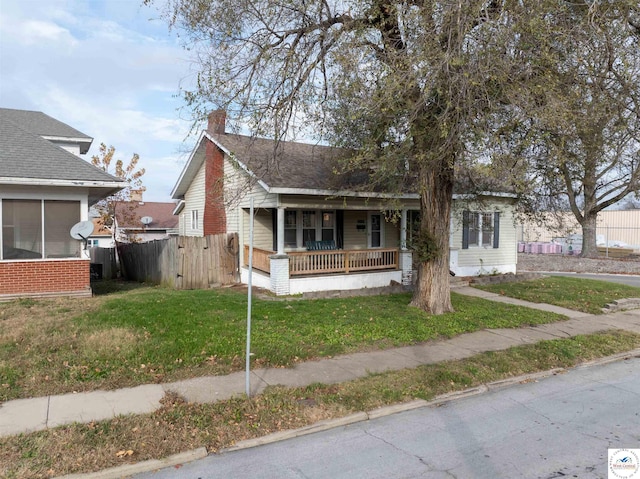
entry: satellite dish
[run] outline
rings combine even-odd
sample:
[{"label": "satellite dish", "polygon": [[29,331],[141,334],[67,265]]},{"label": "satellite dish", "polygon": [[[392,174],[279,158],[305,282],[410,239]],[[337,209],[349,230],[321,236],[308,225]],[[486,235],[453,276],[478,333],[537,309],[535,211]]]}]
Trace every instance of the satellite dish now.
[{"label": "satellite dish", "polygon": [[149,216],[143,216],[140,221],[145,225],[145,226],[150,224],[153,220],[153,218]]},{"label": "satellite dish", "polygon": [[89,236],[93,233],[94,229],[94,225],[92,221],[82,221],[77,223],[71,228],[70,233],[71,237],[78,240],[82,240],[86,241]]}]

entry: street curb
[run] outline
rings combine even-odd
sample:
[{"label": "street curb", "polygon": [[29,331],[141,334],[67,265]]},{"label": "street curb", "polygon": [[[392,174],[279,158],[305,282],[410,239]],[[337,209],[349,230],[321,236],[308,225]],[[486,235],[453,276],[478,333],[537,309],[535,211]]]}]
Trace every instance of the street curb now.
[{"label": "street curb", "polygon": [[[467,398],[512,385],[533,382],[574,369],[578,369],[606,364],[635,357],[640,357],[640,348],[593,360],[584,362],[569,368],[557,368],[541,372],[531,373],[492,382],[461,391],[457,391],[440,395],[428,401],[419,399],[408,402],[386,406],[365,412],[359,412],[338,418],[321,421],[301,428],[277,432],[264,436],[239,442],[228,448],[220,449],[217,454],[238,451],[300,437],[336,428],[385,417],[404,412],[426,407],[437,407],[460,399]],[[120,466],[92,473],[76,474],[60,476],[56,479],[119,479],[133,475],[173,466],[204,458],[208,455],[206,448],[202,447],[197,449],[181,453],[158,460],[150,460],[134,464]]]},{"label": "street curb", "polygon": [[132,464],[128,464],[91,473],[69,474],[71,475],[58,476],[58,479],[118,479],[133,475],[173,466],[177,466],[185,463],[204,458],[208,455],[207,451],[205,447],[204,447],[180,453],[161,459],[154,459]]},{"label": "street curb", "polygon": [[364,412],[358,412],[344,417],[321,421],[301,428],[291,430],[281,431],[257,438],[241,441],[228,448],[221,449],[219,453],[231,452],[255,447],[280,441],[299,437],[311,434],[368,420],[368,415]]},{"label": "street curb", "polygon": [[291,439],[334,428],[384,417],[399,413],[425,407],[439,406],[457,400],[474,396],[513,385],[533,382],[574,369],[605,364],[638,356],[640,355],[640,348],[637,349],[582,363],[571,368],[557,368],[545,371],[527,374],[492,382],[461,391],[457,391],[440,395],[429,401],[419,399],[404,403],[387,406],[366,412],[361,412],[340,418],[322,421],[302,428],[279,432],[257,438],[239,442],[233,446],[219,450],[220,454],[264,445],[287,439]]}]

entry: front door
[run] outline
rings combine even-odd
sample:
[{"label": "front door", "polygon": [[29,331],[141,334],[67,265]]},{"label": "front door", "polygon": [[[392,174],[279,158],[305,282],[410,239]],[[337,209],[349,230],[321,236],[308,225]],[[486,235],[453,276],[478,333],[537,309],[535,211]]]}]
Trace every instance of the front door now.
[{"label": "front door", "polygon": [[382,215],[379,213],[369,213],[369,241],[368,248],[378,248],[382,247],[383,241],[383,236]]}]

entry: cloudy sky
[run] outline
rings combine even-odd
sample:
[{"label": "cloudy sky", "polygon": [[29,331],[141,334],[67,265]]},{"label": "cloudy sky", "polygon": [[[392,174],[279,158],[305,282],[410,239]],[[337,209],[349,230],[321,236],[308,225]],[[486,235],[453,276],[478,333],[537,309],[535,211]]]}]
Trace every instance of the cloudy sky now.
[{"label": "cloudy sky", "polygon": [[0,107],[41,111],[95,138],[86,160],[96,153],[101,142],[115,147],[117,156],[127,162],[135,152],[140,155],[139,166],[146,168],[144,183],[147,188],[144,199],[148,201],[170,201],[170,192],[179,175],[194,139],[184,141],[191,124],[187,110],[179,111],[183,103],[178,94],[181,82],[188,82],[190,69],[186,54],[178,45],[176,36],[170,32],[155,10],[144,6],[137,0],[0,0]]}]

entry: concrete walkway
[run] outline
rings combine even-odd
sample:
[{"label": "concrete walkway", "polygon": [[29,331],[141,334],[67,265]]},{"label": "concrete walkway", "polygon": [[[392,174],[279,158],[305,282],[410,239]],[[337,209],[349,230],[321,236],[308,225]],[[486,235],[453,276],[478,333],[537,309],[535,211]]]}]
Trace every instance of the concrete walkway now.
[{"label": "concrete walkway", "polygon": [[[564,338],[611,329],[624,330],[640,333],[640,310],[625,311],[606,315],[590,315],[545,304],[530,303],[467,287],[454,290],[459,293],[566,315],[570,320],[551,324],[513,329],[490,329],[461,335],[451,339],[386,350],[346,355],[323,360],[302,363],[288,369],[274,368],[252,370],[250,378],[252,395],[258,394],[270,385],[282,385],[292,387],[304,386],[317,382],[328,384],[349,381],[374,373],[407,368],[470,357],[485,351],[503,350],[511,347],[551,339]],[[110,391],[99,391],[15,400],[0,405],[0,437],[41,430],[75,422],[88,422],[108,419],[119,415],[151,413],[160,407],[160,401],[167,392],[174,391],[190,402],[208,403],[227,399],[245,393],[245,371],[228,375],[203,377],[165,384],[152,384]]]}]

